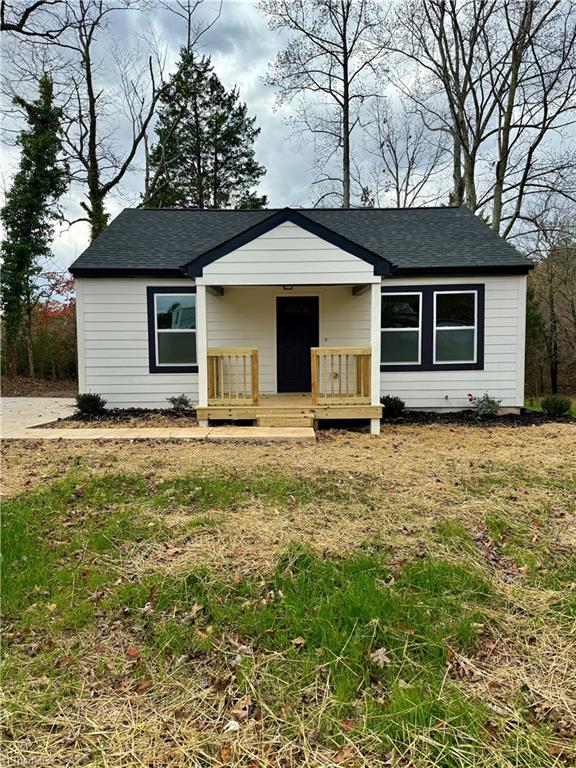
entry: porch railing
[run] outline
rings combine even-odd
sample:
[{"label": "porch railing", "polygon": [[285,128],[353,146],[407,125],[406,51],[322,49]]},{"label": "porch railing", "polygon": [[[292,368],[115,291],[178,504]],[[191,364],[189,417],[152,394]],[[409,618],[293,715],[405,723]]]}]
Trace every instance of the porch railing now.
[{"label": "porch railing", "polygon": [[318,347],[311,349],[311,356],[312,404],[371,404],[371,349],[367,347]]},{"label": "porch railing", "polygon": [[209,348],[207,353],[208,371],[208,405],[254,405],[258,403],[259,391],[258,386],[259,376],[257,348]]}]

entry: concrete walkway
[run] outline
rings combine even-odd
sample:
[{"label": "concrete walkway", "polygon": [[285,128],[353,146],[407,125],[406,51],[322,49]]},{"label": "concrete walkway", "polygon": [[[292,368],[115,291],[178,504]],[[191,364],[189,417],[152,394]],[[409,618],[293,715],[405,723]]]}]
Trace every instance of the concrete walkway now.
[{"label": "concrete walkway", "polygon": [[70,398],[34,397],[5,397],[0,399],[1,427],[2,435],[17,429],[22,429],[55,421],[60,418],[65,418],[73,414],[75,410],[75,400]]},{"label": "concrete walkway", "polygon": [[152,439],[161,440],[205,441],[215,442],[228,441],[253,442],[316,442],[315,429],[303,427],[247,427],[220,426],[222,427],[156,428],[80,428],[76,429],[28,428],[16,428],[3,431],[3,440],[148,440]]}]

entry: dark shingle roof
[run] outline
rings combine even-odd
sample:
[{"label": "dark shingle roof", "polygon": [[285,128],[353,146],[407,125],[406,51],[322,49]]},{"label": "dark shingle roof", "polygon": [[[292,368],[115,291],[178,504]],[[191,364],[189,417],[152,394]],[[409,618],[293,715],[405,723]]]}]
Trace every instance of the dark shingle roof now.
[{"label": "dark shingle roof", "polygon": [[[444,207],[402,209],[297,209],[300,214],[393,264],[393,272],[458,270],[507,269],[525,271],[531,267],[531,262],[466,208]],[[121,274],[181,274],[181,268],[216,247],[262,222],[277,211],[269,210],[125,209],[70,267],[75,275],[96,275],[101,272]]]}]

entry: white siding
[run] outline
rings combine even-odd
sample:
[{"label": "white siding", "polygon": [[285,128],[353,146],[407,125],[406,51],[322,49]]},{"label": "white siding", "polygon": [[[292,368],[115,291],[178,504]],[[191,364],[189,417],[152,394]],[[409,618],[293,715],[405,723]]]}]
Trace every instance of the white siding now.
[{"label": "white siding", "polygon": [[461,278],[407,279],[387,279],[382,282],[383,289],[387,286],[431,285],[472,283],[485,285],[485,309],[484,370],[458,371],[443,371],[381,372],[381,393],[401,396],[409,408],[427,408],[431,409],[454,408],[460,409],[469,405],[466,396],[469,391],[477,396],[486,392],[502,401],[502,407],[522,406],[524,398],[524,342],[526,279],[525,275],[466,279]]},{"label": "white siding", "polygon": [[186,394],[196,403],[198,398],[198,374],[186,373],[169,374],[149,372],[148,347],[147,286],[178,286],[189,287],[194,283],[185,279],[155,279],[133,278],[114,279],[85,278],[76,280],[78,329],[79,377],[80,391],[99,393],[106,398],[109,407],[132,407],[155,408],[170,407],[165,398],[178,394]]},{"label": "white siding", "polygon": [[351,286],[320,286],[283,291],[281,287],[271,286],[226,287],[223,297],[207,294],[207,325],[208,347],[254,346],[259,348],[260,390],[264,393],[276,393],[276,296],[308,295],[319,296],[320,330],[320,346],[366,346],[370,344],[370,292],[353,297]]},{"label": "white siding", "polygon": [[202,278],[197,282],[214,285],[296,285],[337,284],[374,282],[373,266],[290,222],[286,222],[222,257],[204,268]]}]

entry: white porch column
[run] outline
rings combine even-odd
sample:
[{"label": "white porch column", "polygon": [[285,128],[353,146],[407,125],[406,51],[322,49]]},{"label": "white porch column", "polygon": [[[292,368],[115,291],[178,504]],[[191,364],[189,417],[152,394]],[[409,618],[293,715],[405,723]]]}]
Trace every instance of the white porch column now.
[{"label": "white porch column", "polygon": [[[371,294],[370,330],[371,334],[371,405],[380,405],[380,369],[381,347],[381,282],[371,284],[370,288]],[[371,419],[371,434],[380,434],[380,419]]]},{"label": "white porch column", "polygon": [[207,350],[208,346],[207,341],[207,320],[206,287],[197,283],[196,292],[196,348],[198,368],[199,399],[198,405],[205,408],[208,404],[208,373]]}]

